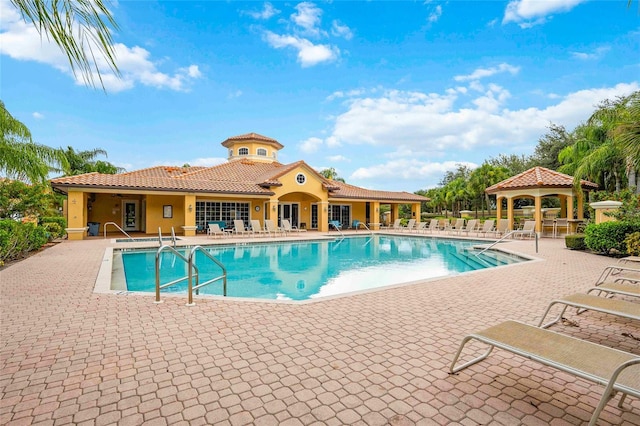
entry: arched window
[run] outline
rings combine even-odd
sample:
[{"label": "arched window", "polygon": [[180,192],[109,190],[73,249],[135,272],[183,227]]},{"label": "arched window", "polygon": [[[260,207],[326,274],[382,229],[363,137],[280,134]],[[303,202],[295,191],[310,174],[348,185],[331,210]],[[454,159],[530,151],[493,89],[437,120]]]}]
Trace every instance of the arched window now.
[{"label": "arched window", "polygon": [[267,156],[267,150],[263,148],[258,148],[257,151],[257,155],[260,156]]},{"label": "arched window", "polygon": [[249,154],[249,152],[248,148],[244,147],[238,150],[238,155],[243,156],[245,156]]}]

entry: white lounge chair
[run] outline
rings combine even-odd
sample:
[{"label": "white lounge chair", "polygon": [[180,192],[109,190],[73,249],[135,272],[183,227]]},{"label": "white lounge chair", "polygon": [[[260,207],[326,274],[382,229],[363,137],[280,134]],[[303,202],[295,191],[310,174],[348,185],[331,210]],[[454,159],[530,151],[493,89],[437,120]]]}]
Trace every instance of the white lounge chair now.
[{"label": "white lounge chair", "polygon": [[243,220],[234,220],[234,229],[233,233],[236,235],[240,235],[245,236],[243,235],[248,235],[252,232],[246,230]]},{"label": "white lounge chair", "polygon": [[[640,356],[529,325],[514,321],[507,321],[482,331],[468,335],[463,340],[450,366],[450,373],[456,373],[487,358],[495,347],[605,386],[600,400],[591,417],[589,425],[595,426],[601,412],[617,390],[623,394],[618,405],[622,407],[627,394],[640,398]],[[482,355],[456,367],[457,362],[466,344],[472,339],[489,345],[489,349]],[[499,374],[492,371],[492,375]]]},{"label": "white lounge chair", "polygon": [[494,227],[495,221],[492,219],[488,219],[486,220],[485,220],[482,226],[482,228],[478,229],[476,234],[478,235],[483,234],[485,237],[487,233],[491,233],[494,231]]},{"label": "white lounge chair", "polygon": [[535,232],[536,221],[532,220],[530,221],[525,221],[525,222],[522,229],[520,230],[512,231],[511,236],[515,238],[519,236],[520,238],[529,237],[535,237],[536,231]]},{"label": "white lounge chair", "polygon": [[[619,299],[614,299],[588,294],[580,293],[576,293],[552,301],[548,306],[539,323],[539,327],[546,328],[560,321],[568,307],[575,307],[580,311],[591,310],[605,313],[629,319],[640,320],[640,304]],[[543,323],[550,311],[555,305],[562,305],[563,307],[559,315],[553,320],[547,323]]]},{"label": "white lounge chair", "polygon": [[273,236],[277,236],[279,234],[286,235],[283,230],[283,229],[274,225],[273,221],[269,219],[265,219],[264,224],[265,222],[265,230],[269,233],[270,237],[273,232]]},{"label": "white lounge chair", "polygon": [[470,232],[472,232],[476,230],[478,221],[477,219],[471,219],[469,220],[468,220],[465,226],[459,230],[459,234],[465,233],[470,236]]},{"label": "white lounge chair", "polygon": [[507,219],[498,219],[498,221],[495,230],[491,232],[497,237],[505,235],[509,230],[509,220]]},{"label": "white lounge chair", "polygon": [[428,228],[429,222],[428,222],[424,221],[426,222],[421,222],[416,224],[414,228],[414,231],[417,232],[423,232]]},{"label": "white lounge chair", "polygon": [[254,235],[261,236],[266,235],[267,231],[266,231],[261,227],[260,222],[259,220],[250,220],[250,230],[249,232]]},{"label": "white lounge chair", "polygon": [[208,224],[207,236],[210,237],[222,237],[226,235],[226,233],[222,230],[218,224]]},{"label": "white lounge chair", "polygon": [[405,227],[401,226],[400,225],[400,230],[404,232],[405,230],[407,231],[411,231],[414,229],[416,221],[415,219],[410,219]]},{"label": "white lounge chair", "polygon": [[460,231],[464,226],[465,220],[463,219],[456,219],[455,223],[449,227],[449,233],[456,233]]},{"label": "white lounge chair", "polygon": [[431,233],[438,230],[439,223],[438,219],[431,219],[428,226],[423,229],[424,232],[429,232]]},{"label": "white lounge chair", "polygon": [[306,229],[300,229],[296,226],[292,226],[292,225],[288,219],[282,219],[281,222],[283,231],[286,233],[287,232],[306,232]]}]

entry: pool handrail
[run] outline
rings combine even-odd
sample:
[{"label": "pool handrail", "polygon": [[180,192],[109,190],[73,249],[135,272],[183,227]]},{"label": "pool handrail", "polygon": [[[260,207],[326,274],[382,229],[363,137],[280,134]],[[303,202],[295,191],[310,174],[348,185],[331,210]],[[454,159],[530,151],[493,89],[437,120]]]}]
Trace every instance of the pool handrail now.
[{"label": "pool handrail", "polygon": [[103,226],[103,232],[105,240],[107,236],[106,228],[107,230],[107,225],[112,225],[116,227],[119,230],[127,237],[132,241],[134,241],[134,238],[132,237],[118,225],[114,222],[106,222]]},{"label": "pool handrail", "polygon": [[[162,302],[160,298],[160,290],[188,279],[191,280],[192,274],[192,266],[196,271],[196,276],[198,276],[199,272],[196,265],[192,265],[190,261],[183,255],[174,248],[168,245],[161,245],[156,252],[155,259],[155,299],[154,303],[158,304]],[[177,257],[186,262],[189,267],[189,275],[169,282],[161,285],[160,282],[160,254],[166,250],[172,252]]]},{"label": "pool handrail", "polygon": [[[193,290],[195,290],[197,295],[199,293],[199,289],[203,287],[223,279],[223,296],[227,297],[227,270],[223,264],[201,246],[197,245],[191,249],[188,260],[189,265],[188,296],[188,301],[187,306],[194,306],[193,297]],[[222,275],[199,284],[199,275],[197,267],[195,264],[195,256],[198,251],[202,253],[222,269]],[[193,269],[197,270],[195,278],[196,284],[193,287]]]},{"label": "pool handrail", "polygon": [[[501,242],[507,238],[520,232],[520,231],[516,230],[512,230],[506,234],[496,241],[495,241],[485,248],[479,252],[475,254],[477,256],[482,255],[481,254],[490,249],[497,244]],[[537,254],[538,252],[538,233],[534,232],[535,246],[535,250]]]}]

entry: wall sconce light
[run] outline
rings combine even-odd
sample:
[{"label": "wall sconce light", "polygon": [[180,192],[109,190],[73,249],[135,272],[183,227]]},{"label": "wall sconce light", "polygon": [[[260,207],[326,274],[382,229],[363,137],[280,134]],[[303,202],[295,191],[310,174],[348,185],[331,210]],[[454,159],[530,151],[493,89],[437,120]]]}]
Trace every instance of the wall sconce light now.
[{"label": "wall sconce light", "polygon": [[326,211],[327,213],[328,209],[325,205],[324,210],[325,213]]},{"label": "wall sconce light", "polygon": [[277,209],[276,205],[273,205],[272,210],[274,211],[278,210]]},{"label": "wall sconce light", "polygon": [[376,207],[375,212],[378,213],[379,212],[379,208]]},{"label": "wall sconce light", "polygon": [[72,204],[76,204],[77,202],[76,198],[75,200],[74,198],[72,201]]},{"label": "wall sconce light", "polygon": [[188,211],[191,212],[192,212],[193,208],[194,207],[190,204],[188,207]]}]

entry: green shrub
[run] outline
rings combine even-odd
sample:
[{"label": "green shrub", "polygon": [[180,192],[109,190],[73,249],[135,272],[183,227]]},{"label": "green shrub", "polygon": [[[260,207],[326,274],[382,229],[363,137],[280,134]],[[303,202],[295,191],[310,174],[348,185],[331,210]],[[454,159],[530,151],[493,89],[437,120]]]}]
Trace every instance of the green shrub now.
[{"label": "green shrub", "polygon": [[24,257],[28,252],[39,249],[48,241],[48,233],[44,228],[31,223],[22,223],[9,219],[4,220],[0,220],[0,266],[4,265],[6,261],[19,259]]},{"label": "green shrub", "polygon": [[635,232],[630,234],[626,237],[625,242],[628,254],[635,256],[640,256],[640,232]]},{"label": "green shrub", "polygon": [[626,221],[612,221],[598,224],[591,224],[586,227],[585,232],[585,243],[588,249],[601,254],[610,255],[627,254],[627,247],[625,243],[626,236],[635,232],[640,232],[640,223],[636,221],[632,222]]},{"label": "green shrub", "polygon": [[57,217],[44,217],[40,218],[39,223],[42,227],[50,233],[50,239],[62,238],[65,234],[65,228],[67,227],[66,218],[59,216]]},{"label": "green shrub", "polygon": [[585,250],[587,247],[585,243],[585,234],[572,234],[565,236],[565,244],[567,248],[574,250]]}]

